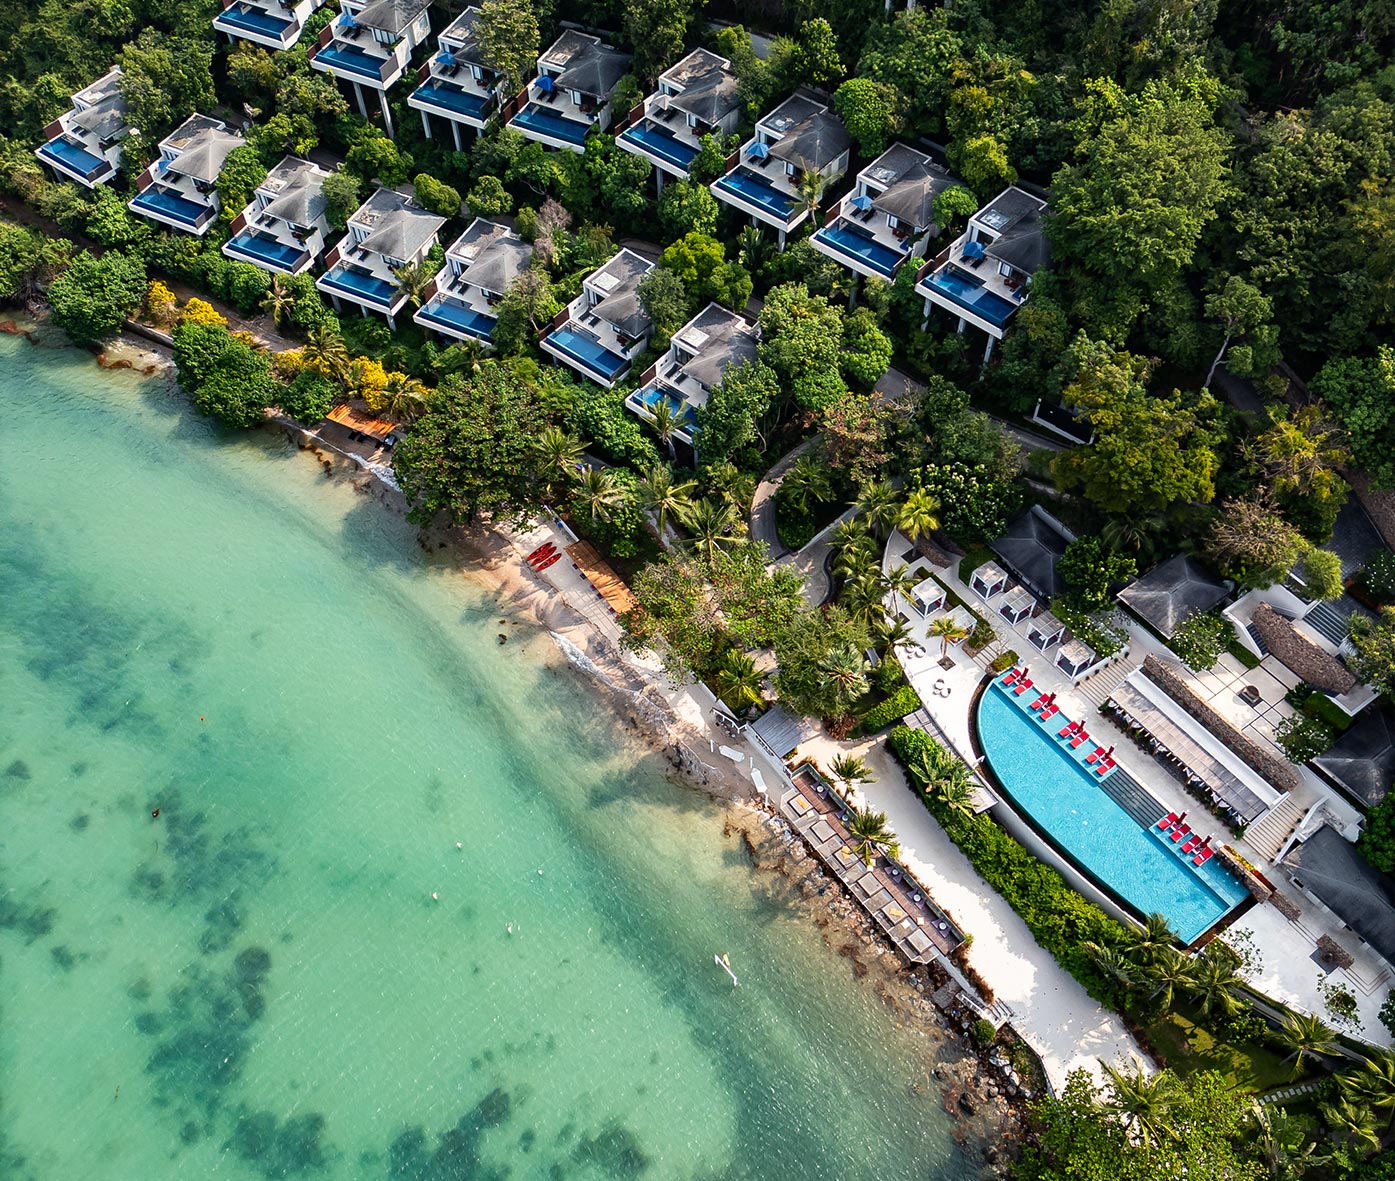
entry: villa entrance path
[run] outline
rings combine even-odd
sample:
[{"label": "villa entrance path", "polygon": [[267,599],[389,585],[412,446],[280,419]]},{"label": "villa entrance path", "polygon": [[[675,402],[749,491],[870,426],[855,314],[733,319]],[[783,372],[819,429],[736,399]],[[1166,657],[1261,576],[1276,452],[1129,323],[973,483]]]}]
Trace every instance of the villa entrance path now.
[{"label": "villa entrance path", "polygon": [[780,559],[790,552],[779,540],[776,524],[775,503],[775,494],[784,475],[798,458],[818,442],[820,436],[814,436],[790,451],[765,473],[754,492],[750,514],[750,536],[752,540],[763,542],[767,545],[771,561]]}]

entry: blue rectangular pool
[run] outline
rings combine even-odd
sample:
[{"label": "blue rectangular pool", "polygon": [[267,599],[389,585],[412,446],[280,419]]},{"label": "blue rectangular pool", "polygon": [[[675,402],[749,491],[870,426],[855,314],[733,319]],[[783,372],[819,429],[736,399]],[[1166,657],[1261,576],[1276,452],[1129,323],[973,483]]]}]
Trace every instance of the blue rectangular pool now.
[{"label": "blue rectangular pool", "polygon": [[228,242],[226,250],[252,263],[290,274],[308,259],[308,252],[300,247],[280,242],[275,239],[244,230]]},{"label": "blue rectangular pool", "polygon": [[673,414],[678,429],[691,437],[696,430],[696,416],[694,408],[687,400],[674,394],[668,390],[656,385],[637,392],[632,397],[651,412],[660,402],[666,402]]},{"label": "blue rectangular pool", "polygon": [[[1170,843],[1158,840],[1104,792],[1082,759],[1095,747],[1091,742],[1074,752],[1056,737],[1064,723],[1061,713],[1045,728],[1027,711],[1035,691],[1017,699],[996,680],[982,696],[977,719],[980,740],[989,763],[1014,807],[1085,873],[1138,914],[1162,913],[1177,936],[1190,943],[1248,896],[1246,890],[1214,857],[1198,869]],[[1206,818],[1196,822],[1206,836]]]},{"label": "blue rectangular pool", "polygon": [[629,363],[625,357],[606,348],[595,339],[564,325],[550,333],[544,338],[544,342],[570,359],[578,362],[583,368],[601,376],[606,383],[613,382],[617,376]]},{"label": "blue rectangular pool", "polygon": [[130,203],[134,211],[160,215],[173,220],[190,229],[198,229],[201,221],[211,219],[212,212],[211,208],[152,186],[136,196]]},{"label": "blue rectangular pool", "polygon": [[448,299],[438,299],[430,302],[419,311],[415,318],[418,322],[456,334],[463,333],[485,342],[489,342],[497,319]]},{"label": "blue rectangular pool", "polygon": [[640,122],[622,133],[618,139],[637,144],[653,155],[687,172],[697,154],[697,149],[680,141],[667,130],[645,122]]},{"label": "blue rectangular pool", "polygon": [[78,175],[85,179],[89,179],[97,172],[110,167],[105,159],[61,137],[40,146],[39,153],[56,165],[61,165],[67,171]]},{"label": "blue rectangular pool", "polygon": [[717,181],[715,187],[734,195],[783,221],[790,220],[795,204],[794,199],[779,191],[762,178],[744,168],[739,168]]},{"label": "blue rectangular pool", "polygon": [[528,129],[540,134],[578,146],[582,146],[593,124],[584,122],[565,117],[549,108],[530,102],[509,121],[509,126]]},{"label": "blue rectangular pool", "polygon": [[428,82],[418,87],[411,96],[414,100],[451,113],[482,122],[490,102],[488,97],[468,92],[457,87],[435,82]]},{"label": "blue rectangular pool", "polygon": [[333,269],[320,279],[319,283],[359,301],[365,300],[386,309],[390,308],[398,296],[397,286],[367,272],[344,267]]},{"label": "blue rectangular pool", "polygon": [[864,233],[842,224],[836,224],[819,229],[813,236],[814,240],[825,245],[837,253],[857,260],[871,267],[885,278],[892,279],[906,254],[892,249],[879,243]]},{"label": "blue rectangular pool", "polygon": [[1000,327],[1004,325],[1016,310],[1018,305],[987,290],[977,278],[968,275],[952,265],[939,272],[933,273],[924,280],[925,284],[947,297],[954,303]]},{"label": "blue rectangular pool", "polygon": [[363,78],[379,81],[381,77],[380,71],[386,59],[367,54],[337,41],[332,41],[327,45],[314,51],[313,62]]},{"label": "blue rectangular pool", "polygon": [[294,25],[294,21],[275,17],[257,8],[234,5],[218,14],[217,22],[279,41],[283,41],[285,32]]}]

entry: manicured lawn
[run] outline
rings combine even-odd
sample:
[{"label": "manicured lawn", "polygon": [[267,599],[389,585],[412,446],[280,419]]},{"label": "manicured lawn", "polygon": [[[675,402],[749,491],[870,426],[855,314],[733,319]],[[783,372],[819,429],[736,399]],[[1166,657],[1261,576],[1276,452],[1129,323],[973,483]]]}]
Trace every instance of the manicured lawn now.
[{"label": "manicured lawn", "polygon": [[1293,1082],[1292,1063],[1284,1061],[1281,1054],[1256,1044],[1235,1045],[1218,1040],[1214,1034],[1195,1023],[1198,1014],[1189,1010],[1179,1010],[1145,1028],[1147,1035],[1172,1069],[1179,1075],[1203,1069],[1212,1069],[1220,1072],[1234,1085],[1246,1091],[1261,1092]]}]

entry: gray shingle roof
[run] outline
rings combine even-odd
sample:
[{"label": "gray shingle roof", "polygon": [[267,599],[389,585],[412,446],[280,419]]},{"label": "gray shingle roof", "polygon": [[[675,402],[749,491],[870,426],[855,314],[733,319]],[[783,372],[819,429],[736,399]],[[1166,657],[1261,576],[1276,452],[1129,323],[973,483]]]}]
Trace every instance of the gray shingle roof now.
[{"label": "gray shingle roof", "polygon": [[726,59],[702,49],[696,49],[663,74],[663,79],[683,88],[681,93],[669,97],[670,105],[694,116],[705,123],[715,124],[740,106],[739,84]]},{"label": "gray shingle roof", "polygon": [[1395,714],[1387,709],[1376,708],[1367,712],[1324,753],[1312,761],[1315,765],[1367,808],[1376,807],[1395,783]]},{"label": "gray shingle roof", "polygon": [[574,90],[599,98],[606,97],[629,68],[631,56],[607,46],[596,37],[573,30],[567,30],[540,56],[539,63],[561,71],[554,76],[558,88]]},{"label": "gray shingle roof", "polygon": [[1051,254],[1050,243],[1044,231],[1043,213],[1034,210],[1019,218],[996,240],[984,248],[988,256],[1006,263],[1027,275],[1031,275],[1050,266]]},{"label": "gray shingle roof", "polygon": [[131,130],[127,121],[128,109],[123,99],[118,94],[83,110],[74,112],[69,121],[79,128],[104,140],[113,138],[121,132]]},{"label": "gray shingle roof", "polygon": [[675,342],[694,351],[694,358],[682,367],[682,372],[709,390],[719,384],[728,366],[756,359],[758,344],[754,326],[743,317],[717,304],[710,304],[674,335]]},{"label": "gray shingle roof", "polygon": [[841,119],[831,111],[818,110],[798,122],[770,147],[770,155],[796,165],[807,172],[823,172],[850,148],[851,140]]},{"label": "gray shingle roof", "polygon": [[919,229],[927,228],[934,224],[933,207],[936,197],[946,189],[958,183],[944,168],[928,160],[911,163],[884,191],[872,199],[875,208]]},{"label": "gray shingle roof", "polygon": [[264,208],[266,214],[296,225],[308,226],[320,219],[324,212],[323,182],[330,174],[309,161],[293,156],[287,156],[270,171],[259,190],[276,193]]},{"label": "gray shingle roof", "polygon": [[640,280],[653,268],[653,264],[628,250],[622,250],[587,279],[587,283],[604,297],[591,309],[593,313],[610,323],[620,332],[630,337],[639,337],[651,327],[651,322],[641,306],[637,291]]},{"label": "gray shingle roof", "polygon": [[1003,536],[990,543],[990,548],[997,553],[1022,582],[1043,598],[1051,598],[1059,594],[1063,584],[1057,572],[1057,564],[1072,536],[1050,519],[1045,512],[1033,506],[1012,521]]},{"label": "gray shingle roof", "polygon": [[1325,826],[1284,855],[1282,863],[1303,886],[1339,916],[1388,962],[1395,963],[1395,901],[1389,877],[1380,873],[1362,858],[1354,846],[1329,827]]},{"label": "gray shingle roof", "polygon": [[520,274],[528,268],[533,254],[533,246],[512,235],[501,235],[493,238],[484,245],[475,259],[461,274],[462,281],[498,295],[505,294]]},{"label": "gray shingle roof", "polygon": [[359,248],[392,259],[406,260],[413,256],[435,236],[445,219],[429,213],[409,198],[390,189],[380,187],[363,203],[351,219],[357,225],[370,227],[370,231]]},{"label": "gray shingle roof", "polygon": [[455,64],[484,64],[478,38],[478,24],[480,13],[478,8],[468,7],[439,35],[442,42],[448,39],[459,46],[453,53]]},{"label": "gray shingle roof", "polygon": [[237,148],[246,145],[241,136],[225,129],[223,124],[206,116],[194,114],[165,139],[163,143],[178,150],[177,158],[169,164],[168,170],[200,182],[209,183],[216,181],[228,155]]},{"label": "gray shingle roof", "polygon": [[430,5],[431,0],[376,0],[370,4],[355,18],[358,25],[371,29],[376,29],[396,35],[405,31]]},{"label": "gray shingle roof", "polygon": [[1219,578],[1194,559],[1180,554],[1158,566],[1126,587],[1118,594],[1118,599],[1166,639],[1171,639],[1182,624],[1193,615],[1205,613],[1223,601],[1230,592],[1233,584]]}]

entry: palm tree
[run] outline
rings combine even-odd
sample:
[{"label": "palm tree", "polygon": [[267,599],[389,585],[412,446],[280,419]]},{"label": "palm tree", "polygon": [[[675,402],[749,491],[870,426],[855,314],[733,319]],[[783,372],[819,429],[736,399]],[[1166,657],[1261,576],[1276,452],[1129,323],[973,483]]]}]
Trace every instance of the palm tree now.
[{"label": "palm tree", "polygon": [[974,784],[972,774],[964,763],[955,759],[934,783],[931,790],[936,800],[950,812],[959,816],[967,816],[973,812],[974,802]]},{"label": "palm tree", "polygon": [[610,469],[598,469],[590,465],[584,465],[580,470],[576,499],[579,504],[588,510],[593,523],[610,520],[610,510],[625,501],[628,492],[617,483],[615,473]]},{"label": "palm tree", "polygon": [[[838,550],[832,569],[833,576],[849,581],[864,577],[876,581],[878,574],[875,552],[870,538],[863,534],[856,539]],[[877,589],[879,596],[881,592],[879,583]]]},{"label": "palm tree", "polygon": [[1134,552],[1142,562],[1152,557],[1156,547],[1157,537],[1166,527],[1166,518],[1160,514],[1154,513],[1140,516],[1120,517],[1111,517],[1100,527],[1100,539],[1109,550],[1116,552],[1127,550]]},{"label": "palm tree", "polygon": [[875,484],[869,483],[863,486],[854,505],[860,514],[866,517],[872,531],[879,539],[884,538],[897,523],[900,513],[898,493],[890,481],[884,480]]},{"label": "palm tree", "polygon": [[1359,1149],[1375,1150],[1380,1148],[1380,1138],[1377,1132],[1373,1115],[1369,1108],[1353,1101],[1344,1095],[1331,1102],[1318,1104],[1325,1121],[1337,1136],[1350,1142]]},{"label": "palm tree", "polygon": [[1213,943],[1194,963],[1190,986],[1190,990],[1204,1015],[1210,1016],[1217,1011],[1224,1016],[1234,1014],[1240,1006],[1238,990],[1243,982],[1235,970],[1232,953],[1213,950],[1219,946]]},{"label": "palm tree", "polygon": [[1105,976],[1127,989],[1132,987],[1136,982],[1136,968],[1115,948],[1088,941],[1082,944],[1082,949],[1093,965]]},{"label": "palm tree", "polygon": [[908,600],[912,591],[918,583],[916,576],[912,574],[909,566],[905,563],[901,563],[882,574],[883,585],[885,592],[892,596],[893,608],[899,608],[903,601]]},{"label": "palm tree", "polygon": [[394,418],[408,422],[418,417],[425,409],[430,391],[417,378],[395,371],[388,374],[382,391],[383,409]]},{"label": "palm tree", "polygon": [[670,402],[666,398],[658,401],[651,407],[652,421],[650,425],[659,441],[665,446],[671,459],[676,459],[676,450],[674,440],[674,434],[679,425],[679,419]]},{"label": "palm tree", "polygon": [[285,286],[283,279],[280,275],[274,275],[270,287],[260,303],[260,309],[270,314],[277,329],[282,326],[283,318],[294,305],[295,299]]},{"label": "palm tree", "polygon": [[675,514],[691,535],[688,543],[694,552],[711,564],[719,551],[735,544],[738,539],[734,532],[739,521],[736,511],[729,504],[713,502],[710,498],[704,497],[679,510]]},{"label": "palm tree", "polygon": [[1342,1094],[1371,1108],[1395,1110],[1395,1054],[1389,1051],[1376,1050],[1356,1069],[1339,1076],[1338,1083]]},{"label": "palm tree", "polygon": [[892,857],[899,856],[899,844],[894,833],[889,827],[886,813],[873,812],[869,809],[855,809],[847,822],[847,830],[854,853],[861,857],[868,867],[872,865],[878,852],[884,850]]},{"label": "palm tree", "polygon": [[[1310,1058],[1315,1059],[1334,1050],[1337,1044],[1337,1034],[1319,1018],[1310,1014],[1286,1011],[1274,1036],[1290,1052],[1285,1060],[1293,1059],[1292,1075],[1295,1079],[1301,1074],[1306,1061]],[[1395,1092],[1392,1092],[1392,1102],[1395,1102]]]},{"label": "palm tree", "polygon": [[421,305],[425,291],[430,279],[420,263],[412,262],[393,269],[393,274],[397,281],[399,291],[407,296],[407,307],[414,310]]},{"label": "palm tree", "polygon": [[1156,912],[1147,916],[1142,932],[1135,937],[1130,949],[1139,964],[1150,963],[1161,954],[1162,950],[1173,948],[1178,939],[1171,929],[1165,916]]},{"label": "palm tree", "polygon": [[1189,992],[1193,986],[1194,968],[1193,962],[1188,956],[1170,947],[1163,949],[1142,968],[1144,981],[1150,989],[1148,998],[1158,1001],[1163,1011],[1170,1011],[1177,991]]},{"label": "palm tree", "polygon": [[742,471],[732,462],[728,461],[708,468],[704,471],[708,493],[717,494],[739,514],[743,515],[748,511],[755,492],[755,480],[750,474]]},{"label": "palm tree", "polygon": [[794,462],[781,480],[779,492],[797,512],[807,515],[812,512],[814,504],[825,502],[832,496],[832,488],[827,470],[809,455],[801,455]]},{"label": "palm tree", "polygon": [[1269,1181],[1300,1181],[1311,1167],[1327,1163],[1328,1157],[1317,1152],[1317,1142],[1310,1139],[1301,1122],[1277,1105],[1266,1105],[1252,1099],[1251,1117],[1255,1126],[1255,1144]]},{"label": "palm tree", "polygon": [[539,435],[532,446],[538,459],[538,471],[543,483],[545,499],[551,500],[558,485],[565,487],[577,476],[585,444],[556,425],[549,425]]},{"label": "palm tree", "polygon": [[936,618],[927,630],[927,634],[932,637],[941,639],[942,645],[942,654],[941,659],[947,659],[949,643],[956,643],[968,636],[968,630],[951,615],[946,614]]},{"label": "palm tree", "polygon": [[843,782],[846,789],[845,794],[850,797],[857,783],[876,782],[875,778],[871,776],[864,760],[855,756],[839,754],[832,759],[830,768],[834,776]]},{"label": "palm tree", "polygon": [[750,705],[758,705],[762,700],[761,689],[762,677],[750,656],[737,648],[728,648],[714,674],[714,682],[719,696],[734,711],[738,711]]},{"label": "palm tree", "polygon": [[847,707],[867,692],[866,660],[862,653],[851,645],[840,647],[827,654],[821,664],[820,669],[839,707]]},{"label": "palm tree", "polygon": [[660,539],[663,539],[669,514],[680,516],[692,503],[691,493],[697,485],[695,480],[676,482],[670,468],[660,463],[654,463],[648,470],[640,482],[640,490],[645,510],[656,512]]},{"label": "palm tree", "polygon": [[940,526],[939,510],[940,505],[936,497],[927,490],[916,488],[908,492],[900,508],[895,526],[913,543],[935,532]]},{"label": "palm tree", "polygon": [[949,767],[958,761],[942,746],[936,744],[923,748],[908,765],[908,770],[913,781],[927,791],[949,773]]},{"label": "palm tree", "polygon": [[737,236],[738,260],[742,266],[753,273],[759,271],[769,252],[763,229],[748,223]]},{"label": "palm tree", "polygon": [[1151,1147],[1175,1136],[1169,1119],[1175,1110],[1180,1096],[1180,1089],[1174,1075],[1166,1069],[1151,1076],[1145,1074],[1140,1064],[1135,1060],[1127,1073],[1109,1064],[1101,1062],[1107,1081],[1109,1095],[1103,1106],[1121,1115],[1126,1127],[1143,1146]]},{"label": "palm tree", "polygon": [[845,584],[839,601],[848,611],[851,617],[858,622],[871,625],[884,620],[887,615],[883,587],[879,578],[870,571],[861,571]]},{"label": "palm tree", "polygon": [[796,183],[796,193],[800,201],[811,214],[815,213],[820,205],[830,179],[816,169],[803,169],[800,174]]},{"label": "palm tree", "polygon": [[879,655],[897,656],[900,649],[910,647],[915,643],[914,635],[905,621],[898,617],[885,617],[873,621],[873,631],[874,641]]},{"label": "palm tree", "polygon": [[307,342],[301,354],[307,365],[342,383],[346,378],[349,366],[349,354],[343,339],[335,329],[325,323],[311,329],[307,335]]}]

